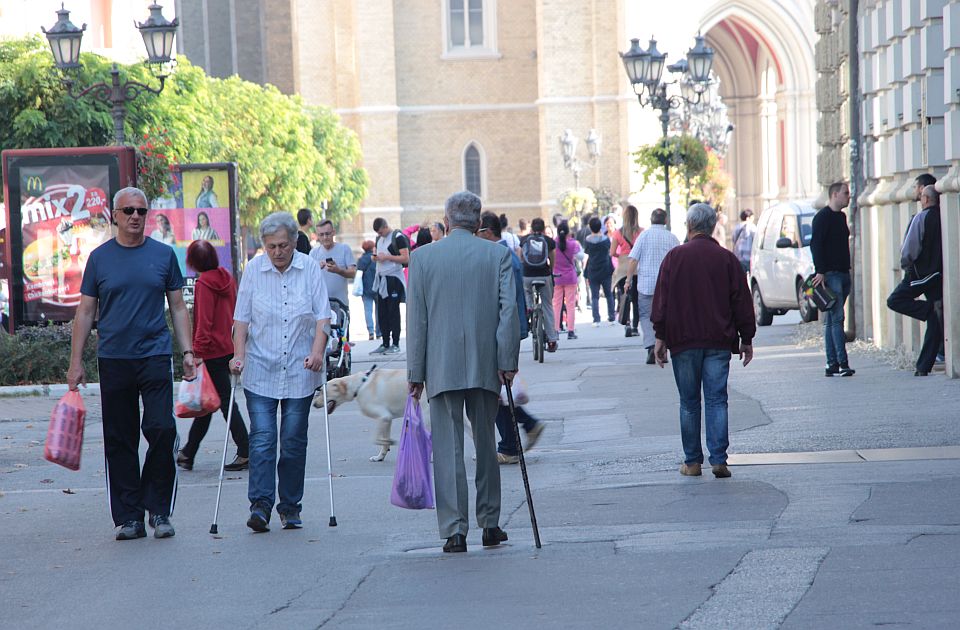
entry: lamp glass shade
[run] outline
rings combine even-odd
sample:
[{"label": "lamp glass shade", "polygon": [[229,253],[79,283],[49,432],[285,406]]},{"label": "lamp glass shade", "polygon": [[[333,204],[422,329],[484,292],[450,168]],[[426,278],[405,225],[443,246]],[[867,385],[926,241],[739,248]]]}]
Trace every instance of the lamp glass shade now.
[{"label": "lamp glass shade", "polygon": [[573,160],[576,153],[576,149],[578,144],[578,139],[573,134],[571,129],[566,129],[560,138],[560,142],[564,160],[567,163]]},{"label": "lamp glass shade", "polygon": [[656,40],[651,38],[649,47],[646,52],[649,57],[649,64],[646,69],[645,80],[644,82],[649,86],[653,87],[657,86],[660,82],[665,64],[666,57],[666,53],[660,53],[656,46]]},{"label": "lamp glass shade", "polygon": [[586,142],[589,154],[595,158],[599,156],[601,152],[601,136],[595,129],[591,129],[587,135]]},{"label": "lamp glass shade", "polygon": [[62,70],[80,67],[79,60],[83,32],[86,28],[86,24],[79,28],[69,21],[69,11],[63,8],[57,11],[58,20],[49,30],[41,28],[48,40],[57,67]]},{"label": "lamp glass shade", "polygon": [[170,61],[172,55],[174,38],[178,27],[178,19],[175,18],[172,22],[167,20],[162,14],[162,7],[156,4],[152,4],[148,7],[151,13],[147,20],[137,25],[142,35],[148,58],[148,63],[162,64]]},{"label": "lamp glass shade", "polygon": [[625,53],[620,53],[625,70],[632,85],[642,84],[645,79],[649,62],[649,56],[645,51],[640,48],[639,39],[631,39],[631,49]]},{"label": "lamp glass shade", "polygon": [[714,52],[712,48],[706,46],[702,36],[698,35],[695,40],[696,42],[694,47],[687,52],[687,59],[690,75],[695,82],[705,82],[709,80],[713,62]]},{"label": "lamp glass shade", "polygon": [[685,74],[680,82],[681,95],[683,99],[690,103],[696,101],[697,97],[697,93],[693,83],[688,74]]}]

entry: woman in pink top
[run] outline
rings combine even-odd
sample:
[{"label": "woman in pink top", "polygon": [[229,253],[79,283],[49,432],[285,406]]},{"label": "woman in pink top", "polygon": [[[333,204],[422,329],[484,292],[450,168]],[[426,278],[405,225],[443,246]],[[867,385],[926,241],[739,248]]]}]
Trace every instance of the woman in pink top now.
[{"label": "woman in pink top", "polygon": [[575,328],[575,314],[577,299],[578,280],[574,261],[581,255],[581,246],[570,234],[569,226],[567,221],[561,221],[557,228],[557,245],[554,270],[555,284],[553,299],[553,305],[556,325],[559,329],[561,322],[561,311],[566,305],[566,312],[568,339],[576,339]]},{"label": "woman in pink top", "polygon": [[[612,281],[622,304],[623,300],[627,300],[626,304],[621,306],[621,324],[625,325],[625,337],[638,336],[639,313],[637,283],[632,281],[630,290],[624,294],[624,288],[628,266],[627,261],[628,255],[632,249],[637,236],[642,232],[638,222],[638,210],[634,205],[629,205],[624,209],[622,229],[614,230],[610,233],[611,246],[610,251],[611,258],[618,261]],[[630,312],[631,306],[633,311],[632,324],[631,326]]]}]

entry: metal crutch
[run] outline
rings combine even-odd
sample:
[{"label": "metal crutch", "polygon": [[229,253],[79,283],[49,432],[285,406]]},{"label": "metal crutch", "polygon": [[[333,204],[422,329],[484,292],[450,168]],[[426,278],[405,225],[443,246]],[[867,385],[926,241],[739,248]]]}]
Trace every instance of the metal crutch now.
[{"label": "metal crutch", "polygon": [[325,374],[322,388],[323,394],[323,406],[325,422],[326,445],[328,462],[328,471],[330,502],[330,512],[329,527],[337,527],[337,520],[335,514],[333,482],[332,459],[330,442],[329,421],[327,398],[327,389],[326,374]]},{"label": "metal crutch", "polygon": [[234,407],[236,389],[238,382],[238,376],[234,374],[230,374],[231,390],[230,400],[226,422],[226,426],[221,465],[219,475],[218,489],[213,522],[210,529],[210,534],[214,535],[218,534],[218,514],[222,488],[226,455]]},{"label": "metal crutch", "polygon": [[527,472],[522,444],[521,442],[519,425],[516,416],[511,384],[507,382],[506,387],[507,397],[515,432],[520,466],[526,495],[526,499],[534,536],[536,549],[541,549],[541,544],[536,517]]}]

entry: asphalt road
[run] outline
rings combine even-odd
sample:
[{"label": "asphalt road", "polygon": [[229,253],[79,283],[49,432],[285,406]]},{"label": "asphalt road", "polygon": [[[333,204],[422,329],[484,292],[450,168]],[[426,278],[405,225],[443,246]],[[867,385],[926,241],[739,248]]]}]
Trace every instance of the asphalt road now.
[{"label": "asphalt road", "polygon": [[[518,466],[503,466],[503,524],[511,539],[500,548],[482,549],[477,530],[470,531],[468,554],[442,555],[434,511],[405,511],[388,503],[395,451],[382,463],[372,463],[374,425],[351,404],[330,415],[338,527],[330,528],[322,411],[312,413],[302,530],[251,534],[246,527],[246,473],[231,474],[224,485],[219,537],[210,535],[224,423],[215,421],[190,473],[181,471],[173,539],[115,542],[105,498],[98,398],[91,395],[83,462],[80,472],[70,472],[42,460],[43,441],[53,398],[0,398],[0,628],[91,628],[135,626],[147,628],[491,628],[513,626],[536,628],[690,628],[953,627],[960,609],[960,460],[951,458],[733,467],[732,479],[681,478],[677,396],[671,370],[645,365],[639,339],[625,339],[620,328],[578,325],[579,340],[566,342],[541,365],[532,363],[528,342],[524,342],[521,369],[531,389],[530,413],[549,423],[541,441],[527,456],[543,548],[535,550]],[[775,326],[760,330],[754,364],[730,368],[731,454],[960,445],[960,383],[937,376],[918,379],[864,351],[851,354],[856,377],[825,379],[820,350],[795,345],[795,324],[781,317]],[[365,368],[373,342],[358,343],[356,369]],[[178,425],[185,438],[189,420]]]}]

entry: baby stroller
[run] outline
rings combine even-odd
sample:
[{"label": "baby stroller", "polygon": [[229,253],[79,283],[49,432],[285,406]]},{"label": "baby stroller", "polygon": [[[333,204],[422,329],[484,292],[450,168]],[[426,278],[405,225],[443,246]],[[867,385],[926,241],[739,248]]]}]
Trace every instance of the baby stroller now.
[{"label": "baby stroller", "polygon": [[347,306],[335,298],[330,298],[331,313],[330,334],[328,342],[326,355],[327,380],[350,375],[352,366],[351,349],[348,339],[349,325],[350,321]]}]

